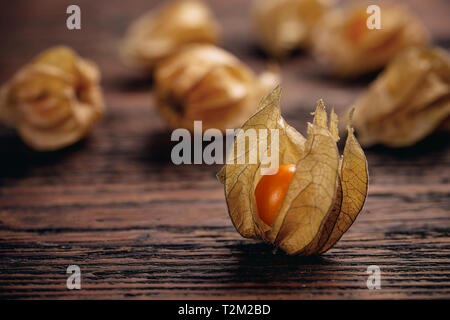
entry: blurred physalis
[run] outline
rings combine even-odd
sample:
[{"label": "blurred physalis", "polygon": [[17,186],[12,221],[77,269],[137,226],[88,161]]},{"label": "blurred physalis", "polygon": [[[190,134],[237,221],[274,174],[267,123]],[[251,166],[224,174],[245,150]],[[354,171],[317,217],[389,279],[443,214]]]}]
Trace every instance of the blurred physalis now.
[{"label": "blurred physalis", "polygon": [[48,49],[17,72],[10,81],[3,85],[0,92],[0,120],[4,123],[15,128],[26,144],[39,151],[48,151],[63,148],[76,142],[88,134],[93,126],[102,116],[104,112],[104,106],[103,97],[100,86],[100,74],[96,65],[92,62],[82,58],[69,48],[60,46]]},{"label": "blurred physalis", "polygon": [[450,56],[446,51],[438,48],[431,49],[421,48],[410,48],[398,55],[378,77],[368,90],[356,101],[352,123],[363,146],[369,146],[378,143],[393,147],[402,147],[414,144],[448,122],[450,117]]},{"label": "blurred physalis", "polygon": [[202,121],[202,129],[217,128],[223,132],[227,129],[234,129],[240,127],[245,120],[256,111],[259,101],[279,83],[278,71],[266,71],[257,77],[248,67],[227,51],[212,45],[202,44],[187,46],[176,54],[165,60],[157,66],[155,73],[156,99],[157,107],[172,129],[185,128],[194,132],[194,120]]},{"label": "blurred physalis", "polygon": [[271,55],[277,57],[282,57],[295,49],[308,47],[311,41],[312,31],[326,10],[331,6],[333,0],[254,0],[253,18],[256,34],[262,47]]},{"label": "blurred physalis", "polygon": [[[332,110],[329,121],[322,101],[318,102],[313,122],[308,124],[308,135],[307,139],[285,122],[280,113],[280,91],[279,86],[261,102],[260,108],[242,127],[235,139],[234,151],[228,156],[227,163],[218,174],[218,178],[224,185],[226,201],[230,217],[237,231],[245,238],[258,238],[279,247],[289,254],[309,255],[322,253],[333,247],[352,224],[362,208],[366,198],[368,182],[367,162],[363,151],[353,134],[353,130],[349,125],[347,138],[342,158],[339,155],[336,143],[339,139],[337,126],[338,118]],[[257,159],[254,163],[242,161],[259,148],[268,153],[276,152],[279,156],[279,170],[269,175],[261,175],[263,166],[261,153],[257,152]],[[239,144],[246,140],[247,131],[253,129],[257,131],[262,129],[279,130],[278,146],[266,141],[266,135],[259,134],[255,136],[249,135],[249,143],[243,147]]]},{"label": "blurred physalis", "polygon": [[163,59],[178,51],[183,45],[194,43],[207,43],[216,44],[218,40],[219,27],[211,11],[203,2],[196,0],[175,0],[145,14],[136,20],[129,28],[121,46],[121,52],[124,62],[129,65],[146,69],[152,71],[156,64]]},{"label": "blurred physalis", "polygon": [[347,7],[334,9],[325,14],[314,34],[314,52],[319,59],[332,68],[333,72],[340,76],[349,77],[371,72],[378,70],[384,66],[398,53],[406,47],[426,45],[429,41],[428,32],[419,20],[404,7],[395,5],[387,6],[381,6],[380,19],[381,28],[369,29],[367,23],[371,15],[366,12],[367,7],[360,4],[355,4]]}]

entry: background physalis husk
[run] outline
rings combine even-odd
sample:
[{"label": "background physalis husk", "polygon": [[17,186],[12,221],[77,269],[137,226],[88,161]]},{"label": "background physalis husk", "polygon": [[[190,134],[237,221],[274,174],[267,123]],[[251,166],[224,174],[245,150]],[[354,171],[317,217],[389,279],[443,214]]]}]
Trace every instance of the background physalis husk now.
[{"label": "background physalis husk", "polygon": [[145,14],[136,20],[129,28],[120,49],[124,62],[129,65],[146,69],[151,71],[158,62],[176,52],[184,45],[192,43],[207,43],[216,44],[218,40],[219,27],[211,11],[203,2],[195,0],[175,0]]},{"label": "background physalis husk", "polygon": [[333,0],[255,0],[253,7],[253,17],[255,28],[255,32],[263,48],[270,54],[277,57],[283,56],[295,49],[309,46],[311,41],[312,31],[314,27],[327,9],[332,4]]},{"label": "background physalis husk", "polygon": [[352,123],[357,131],[358,138],[363,146],[368,146],[379,143],[393,147],[402,147],[412,145],[425,137],[441,126],[445,129],[445,123],[448,123],[450,116],[450,55],[442,49],[410,48],[396,57],[363,95],[357,101],[354,105],[355,109]]},{"label": "background physalis husk", "polygon": [[[224,185],[225,193],[229,214],[237,231],[245,238],[260,238],[281,248],[289,254],[311,255],[325,252],[333,246],[349,228],[362,208],[366,198],[368,181],[367,163],[364,153],[354,136],[352,127],[348,127],[348,135],[343,155],[340,158],[336,144],[338,139],[337,118],[335,112],[331,112],[329,124],[323,103],[319,100],[314,116],[314,122],[308,124],[308,138],[306,139],[299,133],[285,122],[280,113],[280,89],[277,88],[261,102],[260,108],[243,126],[235,140],[235,153],[229,157],[226,164],[218,174],[218,178]],[[261,177],[260,173],[261,163],[259,158],[257,164],[238,164],[237,159],[244,158],[249,151],[247,143],[245,150],[239,153],[236,143],[245,132],[249,128],[257,129],[279,129],[279,150],[270,150],[271,143],[257,137],[258,148],[272,152],[279,152],[280,164],[289,163],[296,163],[296,171],[287,190],[285,197],[272,225],[265,224],[259,217],[254,196],[254,191]]]},{"label": "background physalis husk", "polygon": [[183,49],[178,53],[160,63],[155,70],[155,79],[157,106],[161,114],[166,120],[171,128],[186,128],[193,131],[193,120],[202,120],[202,129],[215,128],[222,130],[238,128],[256,111],[258,103],[270,90],[278,84],[278,73],[269,71],[265,72],[258,77],[244,64],[231,54],[220,48],[210,45],[191,45]]},{"label": "background physalis husk", "polygon": [[95,64],[79,57],[68,47],[54,47],[44,52],[16,73],[13,78],[2,87],[0,93],[0,120],[10,126],[15,127],[26,144],[39,151],[47,151],[59,149],[72,144],[88,134],[95,123],[100,119],[104,112],[104,104],[101,89],[99,85],[100,77],[99,70]]},{"label": "background physalis husk", "polygon": [[318,58],[331,67],[333,72],[341,76],[354,76],[378,70],[388,63],[398,52],[407,47],[426,45],[429,41],[429,36],[427,31],[420,21],[403,6],[378,4],[381,10],[381,29],[369,29],[366,22],[371,15],[366,13],[367,5],[356,4],[343,8],[337,8],[324,15],[314,33],[314,52]]}]

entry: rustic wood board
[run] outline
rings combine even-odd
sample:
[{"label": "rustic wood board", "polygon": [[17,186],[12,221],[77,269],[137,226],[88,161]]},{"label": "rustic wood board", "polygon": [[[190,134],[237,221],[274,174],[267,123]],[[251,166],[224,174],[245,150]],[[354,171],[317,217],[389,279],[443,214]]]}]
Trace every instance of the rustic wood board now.
[{"label": "rustic wood board", "polygon": [[[450,146],[448,134],[436,134],[413,148],[394,150],[378,147],[367,150],[370,173],[369,196],[360,217],[335,248],[323,256],[306,258],[286,256],[257,241],[243,239],[235,231],[227,215],[222,186],[214,179],[219,166],[194,165],[176,166],[170,163],[170,133],[153,108],[152,83],[146,76],[123,67],[117,56],[117,43],[130,20],[154,5],[153,1],[78,1],[82,9],[82,31],[69,31],[65,28],[66,8],[71,1],[29,0],[4,3],[0,11],[0,37],[2,44],[0,55],[0,82],[5,81],[22,65],[40,51],[52,45],[64,43],[73,47],[82,55],[93,59],[100,65],[108,110],[105,118],[88,139],[64,150],[50,153],[36,153],[24,146],[14,132],[2,127],[0,133],[0,298],[166,298],[197,299],[220,298],[345,299],[450,298]],[[281,63],[283,79],[283,111],[288,121],[304,134],[315,101],[321,98],[338,111],[345,110],[372,79],[347,82],[332,79],[305,53],[299,53]],[[248,1],[216,1],[210,1],[223,26],[223,45],[258,71],[262,71],[268,60],[257,50],[247,16]],[[417,0],[407,2],[421,17],[432,32],[436,44],[450,48],[450,2],[434,0],[425,2]],[[80,265],[82,273],[82,290],[69,291],[66,287],[66,267],[72,264]],[[368,290],[366,269],[369,265],[378,265],[382,272],[382,290]]]}]

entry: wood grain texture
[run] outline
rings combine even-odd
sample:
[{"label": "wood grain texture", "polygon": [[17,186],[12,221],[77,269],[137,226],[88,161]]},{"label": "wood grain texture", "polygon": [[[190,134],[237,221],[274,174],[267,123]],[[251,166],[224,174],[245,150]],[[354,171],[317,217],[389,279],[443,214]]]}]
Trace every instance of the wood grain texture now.
[{"label": "wood grain texture", "polygon": [[[0,54],[0,82],[5,81],[22,65],[40,51],[52,45],[66,43],[98,63],[102,71],[108,113],[89,138],[64,150],[48,153],[36,153],[27,148],[11,130],[0,127],[0,298],[80,298],[84,299],[119,298],[182,298],[199,299],[222,298],[347,299],[450,298],[450,146],[448,134],[436,134],[412,148],[394,150],[378,147],[366,150],[370,174],[369,196],[363,211],[355,223],[334,248],[323,256],[306,258],[286,256],[259,242],[241,238],[228,218],[222,185],[214,179],[219,166],[194,165],[176,166],[170,163],[170,134],[153,107],[151,80],[138,72],[124,68],[117,56],[117,43],[129,22],[145,10],[154,6],[154,1],[131,0],[125,5],[120,0],[98,1],[77,1],[82,9],[82,31],[68,31],[65,27],[65,10],[71,1],[30,1],[5,2],[0,11],[0,36],[2,43]],[[308,54],[300,53],[281,63],[283,82],[282,110],[288,122],[304,134],[316,100],[323,98],[327,106],[343,111],[371,81],[371,77],[357,81],[343,82],[329,78]],[[221,1],[210,1],[223,26],[223,46],[234,53],[257,71],[262,71],[268,60],[257,49],[247,16],[249,3],[241,0]],[[435,42],[449,49],[450,43],[449,1],[406,1],[421,17],[432,32]],[[82,290],[66,290],[66,267],[71,264],[80,265],[82,272]],[[378,265],[382,272],[382,290],[368,290],[366,269],[369,265]]]}]

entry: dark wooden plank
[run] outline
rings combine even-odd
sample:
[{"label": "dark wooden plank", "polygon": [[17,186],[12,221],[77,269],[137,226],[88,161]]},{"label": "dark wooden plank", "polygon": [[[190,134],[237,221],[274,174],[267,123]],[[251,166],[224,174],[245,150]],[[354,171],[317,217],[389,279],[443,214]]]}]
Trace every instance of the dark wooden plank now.
[{"label": "dark wooden plank", "polygon": [[[334,298],[379,299],[402,298],[450,298],[450,169],[449,134],[436,134],[413,148],[394,150],[378,147],[367,150],[371,178],[368,200],[360,217],[335,248],[321,257],[288,257],[257,241],[242,239],[235,231],[227,215],[222,186],[214,179],[219,166],[176,166],[170,163],[169,133],[153,108],[151,81],[143,75],[122,66],[117,56],[116,46],[127,24],[144,10],[153,6],[155,2],[132,0],[123,5],[123,1],[79,1],[83,16],[83,30],[69,33],[65,28],[65,9],[70,1],[12,1],[0,11],[0,37],[3,41],[0,56],[0,81],[5,81],[24,63],[42,49],[58,43],[70,44],[81,54],[98,62],[101,68],[108,111],[107,116],[88,139],[64,150],[50,153],[36,153],[24,146],[11,130],[0,128],[0,298],[219,298]],[[283,78],[283,110],[288,121],[304,134],[315,101],[320,98],[340,112],[344,110],[371,81],[343,82],[325,77],[312,58],[303,53],[281,62]],[[247,15],[248,3],[236,0],[222,1],[209,1],[224,27],[222,44],[258,71],[262,71],[268,60],[256,50]],[[448,1],[415,1],[407,2],[424,20],[439,44],[449,47]],[[82,291],[66,290],[66,267],[71,264],[80,265],[82,272]],[[382,272],[382,290],[368,290],[366,269],[369,265],[378,265]]]}]

